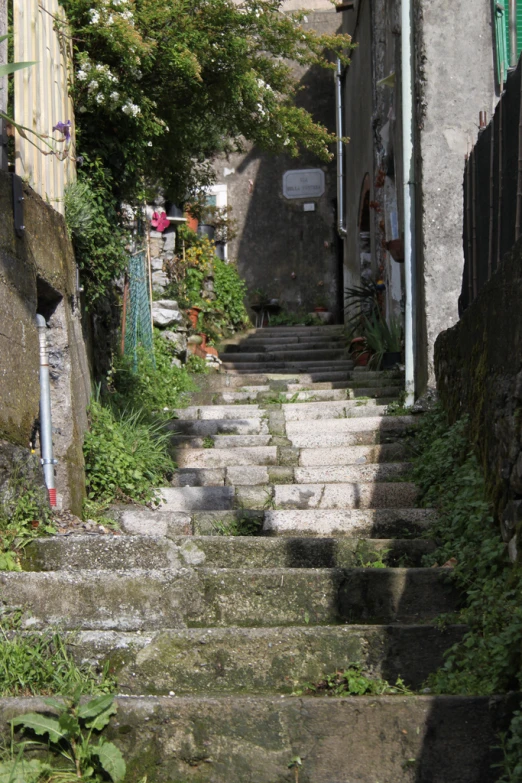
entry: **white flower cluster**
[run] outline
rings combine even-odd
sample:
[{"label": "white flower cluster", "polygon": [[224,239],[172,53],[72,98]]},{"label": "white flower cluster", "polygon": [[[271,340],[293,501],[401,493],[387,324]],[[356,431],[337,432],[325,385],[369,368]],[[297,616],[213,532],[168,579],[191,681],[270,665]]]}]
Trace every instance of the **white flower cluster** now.
[{"label": "white flower cluster", "polygon": [[90,24],[94,25],[103,24],[110,26],[115,23],[115,18],[119,17],[130,24],[134,25],[133,13],[129,8],[125,8],[121,11],[117,10],[116,13],[107,13],[108,10],[117,9],[128,4],[128,0],[102,0],[104,6],[107,6],[107,12],[104,8],[101,13],[99,10],[93,9],[89,10]]},{"label": "white flower cluster", "polygon": [[126,115],[136,117],[141,111],[140,107],[128,100],[122,107],[122,110]]}]

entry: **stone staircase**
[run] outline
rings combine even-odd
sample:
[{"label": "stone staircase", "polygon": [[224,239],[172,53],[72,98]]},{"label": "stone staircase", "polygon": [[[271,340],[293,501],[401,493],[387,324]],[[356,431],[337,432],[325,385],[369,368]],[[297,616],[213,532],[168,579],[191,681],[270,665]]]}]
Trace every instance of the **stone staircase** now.
[{"label": "stone staircase", "polygon": [[[129,782],[148,774],[148,783],[403,783],[488,783],[497,779],[490,768],[499,703],[483,698],[407,695],[334,698],[291,695],[294,690],[358,662],[366,674],[395,682],[399,676],[414,690],[422,689],[426,676],[441,664],[444,650],[462,636],[463,626],[449,624],[442,631],[433,621],[441,613],[457,610],[460,600],[443,569],[421,568],[422,557],[432,546],[422,535],[434,518],[433,510],[416,508],[416,488],[406,480],[409,468],[403,434],[416,425],[415,416],[385,416],[386,406],[402,389],[401,374],[355,370],[347,359],[340,327],[260,329],[222,353],[223,371],[205,379],[205,386],[172,424],[172,445],[180,468],[160,510],[121,509],[121,537],[73,536],[40,540],[29,548],[25,573],[0,573],[3,606],[23,606],[28,627],[42,629],[53,623],[73,633],[71,649],[78,659],[99,664],[109,658],[118,672],[119,710],[110,731],[129,759]],[[0,700],[1,719],[36,707],[33,700]],[[297,755],[303,766],[290,768]],[[368,567],[377,560],[388,568]]]}]

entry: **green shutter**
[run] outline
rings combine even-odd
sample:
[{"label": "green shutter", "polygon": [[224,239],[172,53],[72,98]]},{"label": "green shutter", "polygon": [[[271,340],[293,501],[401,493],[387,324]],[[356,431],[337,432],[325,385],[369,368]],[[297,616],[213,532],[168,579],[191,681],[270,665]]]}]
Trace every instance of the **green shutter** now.
[{"label": "green shutter", "polygon": [[[517,61],[522,50],[522,0],[517,0],[516,5],[516,19],[517,41]],[[511,53],[509,31],[509,0],[501,0],[501,1],[505,7],[504,20],[506,40],[506,44],[507,62],[510,63]]]},{"label": "green shutter", "polygon": [[[495,25],[496,56],[497,64],[497,73],[499,84],[503,73],[503,81],[505,81],[509,64],[509,33],[508,10],[507,6],[508,0],[492,0]],[[522,0],[518,3],[522,9]]]},{"label": "green shutter", "polygon": [[517,61],[520,56],[520,52],[522,52],[522,0],[517,0]]}]

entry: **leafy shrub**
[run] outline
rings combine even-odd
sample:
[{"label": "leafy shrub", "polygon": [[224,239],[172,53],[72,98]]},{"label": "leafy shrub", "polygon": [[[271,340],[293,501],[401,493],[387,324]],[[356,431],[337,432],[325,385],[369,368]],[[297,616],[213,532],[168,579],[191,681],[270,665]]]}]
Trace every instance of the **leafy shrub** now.
[{"label": "leafy shrub", "polygon": [[90,428],[85,437],[84,446],[87,491],[90,499],[107,503],[114,501],[126,501],[147,502],[155,499],[155,489],[163,484],[175,467],[168,453],[169,434],[164,431],[161,423],[144,422],[138,411],[124,410],[120,411],[108,406],[104,408],[99,399],[92,399],[89,410]]},{"label": "leafy shrub", "polygon": [[165,408],[172,410],[182,403],[184,394],[196,388],[185,367],[179,368],[171,363],[175,355],[169,343],[162,336],[157,328],[154,332],[154,363],[148,353],[141,349],[138,350],[138,364],[135,372],[131,359],[121,358],[116,363],[111,380],[113,385],[112,404],[123,410],[139,411],[142,418],[150,419],[153,414],[159,415]]},{"label": "leafy shrub", "polygon": [[226,315],[226,323],[236,329],[247,325],[249,320],[244,301],[246,294],[246,286],[239,274],[235,265],[230,262],[226,263],[216,256],[213,260],[214,282],[216,298],[215,303],[217,310]]},{"label": "leafy shrub", "polygon": [[[428,684],[434,693],[489,695],[522,689],[522,607],[519,602],[522,591],[522,570],[520,566],[511,564],[487,499],[484,478],[470,444],[467,419],[461,419],[450,427],[443,412],[439,409],[426,415],[416,437],[419,452],[415,461],[414,477],[421,489],[424,504],[438,507],[438,520],[429,532],[439,545],[436,553],[426,556],[426,564],[443,563],[454,557],[457,562],[452,575],[457,585],[464,591],[468,599],[460,617],[469,629],[461,641],[447,651],[444,665],[429,678]],[[501,739],[505,755],[503,783],[521,783],[522,767],[519,754],[522,747],[522,721],[519,713],[515,713],[509,733]]]},{"label": "leafy shrub", "polygon": [[87,301],[90,306],[105,294],[115,278],[123,273],[127,260],[127,254],[125,248],[126,237],[121,227],[114,200],[110,195],[113,183],[109,174],[104,168],[100,160],[91,161],[86,160],[78,172],[78,180],[67,187],[64,199],[66,224],[74,246],[75,254],[86,290]]}]

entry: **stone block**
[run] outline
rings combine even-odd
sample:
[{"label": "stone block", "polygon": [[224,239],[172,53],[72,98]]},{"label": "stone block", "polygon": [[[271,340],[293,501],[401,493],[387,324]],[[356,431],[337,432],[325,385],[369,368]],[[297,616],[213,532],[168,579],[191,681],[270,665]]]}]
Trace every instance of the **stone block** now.
[{"label": "stone block", "polygon": [[160,300],[152,303],[152,314],[154,325],[158,327],[163,328],[179,323],[183,322],[183,316],[177,308],[177,303],[169,300]]},{"label": "stone block", "polygon": [[174,350],[177,355],[185,356],[187,349],[187,340],[186,333],[182,332],[176,332],[169,330],[162,331],[162,336]]},{"label": "stone block", "polygon": [[176,234],[175,231],[164,234],[163,241],[163,252],[166,253],[175,251]]}]

